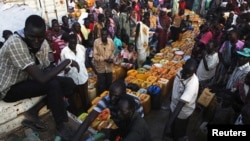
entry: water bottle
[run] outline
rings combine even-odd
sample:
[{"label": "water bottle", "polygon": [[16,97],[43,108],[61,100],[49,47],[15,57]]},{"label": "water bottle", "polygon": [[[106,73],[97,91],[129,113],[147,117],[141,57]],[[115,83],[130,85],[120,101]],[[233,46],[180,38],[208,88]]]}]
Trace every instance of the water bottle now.
[{"label": "water bottle", "polygon": [[41,141],[38,134],[33,131],[33,130],[29,128],[24,131],[26,136],[26,138],[22,141]]}]

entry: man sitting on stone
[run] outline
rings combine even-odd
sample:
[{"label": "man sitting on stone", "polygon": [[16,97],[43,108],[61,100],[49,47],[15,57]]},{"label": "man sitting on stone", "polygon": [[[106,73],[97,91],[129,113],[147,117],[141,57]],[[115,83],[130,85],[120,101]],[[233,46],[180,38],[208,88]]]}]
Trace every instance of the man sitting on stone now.
[{"label": "man sitting on stone", "polygon": [[32,108],[25,113],[26,119],[21,123],[24,125],[34,130],[43,131],[47,129],[44,123],[40,121],[38,114],[40,109],[46,104],[52,113],[54,120],[55,120],[57,133],[64,140],[69,140],[72,136],[72,132],[67,125],[68,118],[66,108],[64,104],[63,97],[72,95],[75,88],[75,84],[71,78],[64,77],[64,78],[56,76],[68,66],[75,67],[79,70],[79,66],[75,61],[68,59],[60,63],[57,67],[51,68],[48,67],[50,63],[48,57],[50,49],[48,42],[45,39],[46,25],[44,19],[37,15],[31,15],[26,20],[24,29],[18,31],[7,40],[1,50],[0,55],[0,98],[6,102],[14,102],[23,99],[41,96],[45,96],[45,98],[32,107]]}]

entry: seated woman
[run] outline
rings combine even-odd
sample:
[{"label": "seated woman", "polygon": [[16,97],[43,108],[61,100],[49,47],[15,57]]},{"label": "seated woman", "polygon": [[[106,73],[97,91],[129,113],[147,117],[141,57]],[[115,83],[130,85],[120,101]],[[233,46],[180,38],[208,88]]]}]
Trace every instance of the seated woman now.
[{"label": "seated woman", "polygon": [[137,68],[137,54],[135,50],[134,45],[130,43],[128,47],[126,46],[122,49],[121,54],[120,54],[123,59],[123,62],[120,64],[127,69],[136,68]]}]

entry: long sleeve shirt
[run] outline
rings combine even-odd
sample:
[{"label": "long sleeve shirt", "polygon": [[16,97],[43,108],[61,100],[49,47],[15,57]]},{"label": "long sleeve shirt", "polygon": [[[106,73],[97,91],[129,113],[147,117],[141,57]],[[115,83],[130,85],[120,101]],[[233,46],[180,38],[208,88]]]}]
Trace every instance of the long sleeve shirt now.
[{"label": "long sleeve shirt", "polygon": [[93,53],[94,65],[95,68],[98,73],[108,73],[112,72],[112,63],[109,63],[104,60],[106,59],[114,59],[114,49],[115,51],[114,42],[113,43],[112,39],[108,38],[107,44],[105,46],[103,43],[101,39],[102,38],[99,38],[95,40],[94,43]]}]

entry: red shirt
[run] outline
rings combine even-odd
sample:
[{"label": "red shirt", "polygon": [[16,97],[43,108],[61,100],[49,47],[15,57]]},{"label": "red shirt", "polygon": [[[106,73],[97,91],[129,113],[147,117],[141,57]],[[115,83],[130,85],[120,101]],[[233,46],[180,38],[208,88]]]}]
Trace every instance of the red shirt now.
[{"label": "red shirt", "polygon": [[89,26],[90,31],[93,31],[94,29],[94,23],[90,23]]},{"label": "red shirt", "polygon": [[186,7],[186,2],[184,1],[180,1],[179,4],[179,9],[183,9],[183,11]]}]

